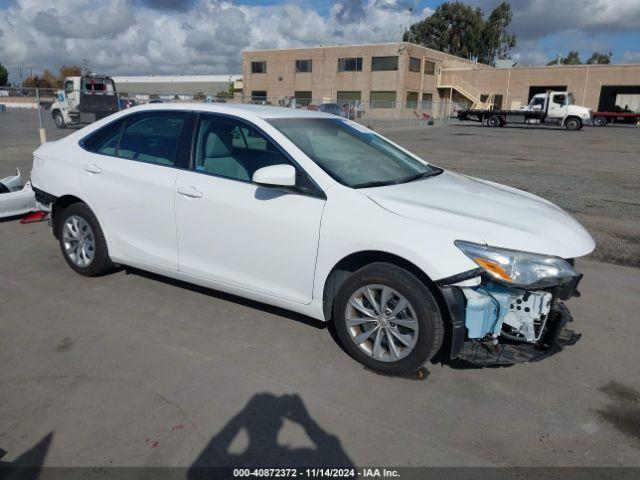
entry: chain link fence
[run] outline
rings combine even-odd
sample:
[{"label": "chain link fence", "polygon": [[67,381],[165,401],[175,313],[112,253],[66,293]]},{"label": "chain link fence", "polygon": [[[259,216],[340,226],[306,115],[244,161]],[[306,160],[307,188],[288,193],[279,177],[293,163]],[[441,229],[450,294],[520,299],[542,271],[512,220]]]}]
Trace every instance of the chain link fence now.
[{"label": "chain link fence", "polygon": [[34,124],[39,130],[42,142],[46,141],[47,128],[62,128],[89,123],[116,111],[147,103],[217,103],[270,105],[288,108],[326,112],[353,120],[373,129],[385,129],[421,127],[447,122],[456,116],[458,110],[468,108],[468,104],[446,100],[400,102],[396,101],[375,101],[345,100],[327,101],[329,99],[284,97],[254,97],[238,94],[225,96],[221,95],[212,96],[197,92],[191,94],[179,93],[175,94],[137,93],[117,92],[110,88],[93,87],[81,90],[73,90],[42,88],[22,88],[0,87],[0,114],[18,109],[34,113]]}]

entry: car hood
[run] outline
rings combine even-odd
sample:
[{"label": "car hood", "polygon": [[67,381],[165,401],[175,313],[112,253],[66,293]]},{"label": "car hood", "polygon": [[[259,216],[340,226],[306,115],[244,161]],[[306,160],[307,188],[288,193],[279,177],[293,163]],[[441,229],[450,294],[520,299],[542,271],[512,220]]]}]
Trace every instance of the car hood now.
[{"label": "car hood", "polygon": [[365,195],[385,209],[398,215],[442,227],[455,232],[460,239],[475,241],[480,237],[487,245],[570,258],[584,256],[595,249],[595,243],[584,227],[563,210],[544,199],[520,190],[491,182],[446,171],[438,175],[409,183],[359,190]]}]

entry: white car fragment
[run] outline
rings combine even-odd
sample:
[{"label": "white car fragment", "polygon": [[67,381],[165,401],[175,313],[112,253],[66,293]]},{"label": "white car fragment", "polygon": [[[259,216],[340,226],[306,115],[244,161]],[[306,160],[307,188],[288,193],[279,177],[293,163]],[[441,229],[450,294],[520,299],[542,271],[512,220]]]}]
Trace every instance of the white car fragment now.
[{"label": "white car fragment", "polygon": [[22,177],[18,168],[16,175],[7,177],[0,179],[0,218],[3,218],[20,215],[27,213],[32,212],[37,210],[35,196],[30,183],[22,184]]}]

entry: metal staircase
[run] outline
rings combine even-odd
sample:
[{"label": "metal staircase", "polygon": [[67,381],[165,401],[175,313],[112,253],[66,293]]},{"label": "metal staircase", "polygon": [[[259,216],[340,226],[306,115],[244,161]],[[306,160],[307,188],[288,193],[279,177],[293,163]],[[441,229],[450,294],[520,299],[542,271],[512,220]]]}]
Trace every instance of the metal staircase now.
[{"label": "metal staircase", "polygon": [[437,88],[451,89],[456,91],[470,100],[472,104],[471,109],[490,109],[493,107],[495,100],[495,94],[489,94],[486,99],[483,101],[481,92],[468,82],[450,72],[440,70],[438,74],[437,83]]}]

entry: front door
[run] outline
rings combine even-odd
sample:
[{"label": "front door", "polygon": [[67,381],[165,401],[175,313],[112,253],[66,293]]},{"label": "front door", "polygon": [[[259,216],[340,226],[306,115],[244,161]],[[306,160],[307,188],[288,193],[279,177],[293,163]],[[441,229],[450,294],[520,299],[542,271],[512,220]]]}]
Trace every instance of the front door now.
[{"label": "front door", "polygon": [[87,192],[89,205],[94,209],[105,230],[111,254],[123,260],[177,270],[178,266],[178,255],[174,209],[174,188],[178,170],[176,169],[178,145],[188,113],[167,111],[132,115],[106,131],[102,139],[97,140],[84,160],[80,174],[83,185],[82,191]]},{"label": "front door", "polygon": [[294,163],[275,144],[250,124],[238,119],[203,113],[196,128],[194,140],[192,169],[179,171],[176,183],[175,204],[179,251],[179,269],[186,273],[249,290],[301,303],[311,303],[321,217],[325,202],[323,194],[298,166],[296,189],[259,186],[251,181],[254,172],[263,166]]},{"label": "front door", "polygon": [[551,118],[564,118],[567,114],[568,106],[567,108],[568,103],[567,94],[563,93],[555,93],[550,96],[548,109],[547,116]]}]

